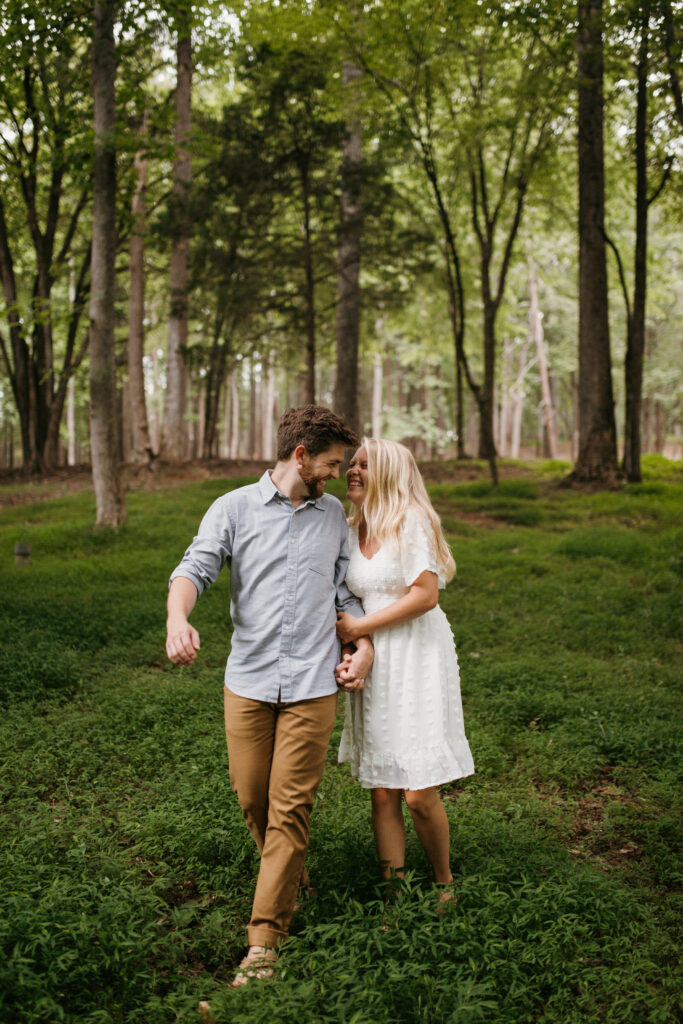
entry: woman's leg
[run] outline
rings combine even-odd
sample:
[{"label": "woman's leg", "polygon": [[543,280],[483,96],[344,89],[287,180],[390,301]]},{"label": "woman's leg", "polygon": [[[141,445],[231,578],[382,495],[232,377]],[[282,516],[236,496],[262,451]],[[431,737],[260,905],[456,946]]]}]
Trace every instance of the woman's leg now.
[{"label": "woman's leg", "polygon": [[405,828],[402,811],[402,790],[379,788],[371,790],[372,812],[372,819],[377,851],[384,878],[390,878],[393,872],[403,878],[405,860]]},{"label": "woman's leg", "polygon": [[409,809],[421,844],[433,868],[435,881],[442,884],[453,882],[453,877],[450,869],[449,846],[449,824],[445,809],[435,787],[420,790],[405,790],[405,798]]}]

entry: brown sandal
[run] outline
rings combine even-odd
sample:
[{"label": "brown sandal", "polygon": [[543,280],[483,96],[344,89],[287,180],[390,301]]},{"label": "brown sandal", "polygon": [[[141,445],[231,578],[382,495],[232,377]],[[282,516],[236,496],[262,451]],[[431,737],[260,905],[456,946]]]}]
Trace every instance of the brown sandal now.
[{"label": "brown sandal", "polygon": [[277,954],[273,949],[263,948],[249,951],[241,962],[232,984],[233,989],[247,985],[251,980],[258,980],[273,977],[272,965],[277,961]]}]

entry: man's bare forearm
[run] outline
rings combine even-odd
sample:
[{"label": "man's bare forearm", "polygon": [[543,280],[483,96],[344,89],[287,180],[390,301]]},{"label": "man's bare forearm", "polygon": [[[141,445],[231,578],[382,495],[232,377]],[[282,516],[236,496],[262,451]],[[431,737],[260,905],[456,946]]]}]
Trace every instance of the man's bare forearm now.
[{"label": "man's bare forearm", "polygon": [[194,582],[184,577],[176,577],[171,583],[168,595],[167,606],[167,621],[187,620],[195,606],[198,598],[198,592]]},{"label": "man's bare forearm", "polygon": [[176,664],[189,664],[193,662],[200,647],[199,634],[187,621],[196,603],[198,596],[197,588],[192,581],[184,577],[177,577],[172,581],[169,591],[167,603],[167,639],[166,648],[169,659]]}]

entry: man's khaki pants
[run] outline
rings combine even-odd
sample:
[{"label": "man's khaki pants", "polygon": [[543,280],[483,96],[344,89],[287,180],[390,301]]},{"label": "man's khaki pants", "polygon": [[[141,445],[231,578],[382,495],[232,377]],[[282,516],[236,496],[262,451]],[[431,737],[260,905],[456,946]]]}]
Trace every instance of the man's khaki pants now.
[{"label": "man's khaki pants", "polygon": [[275,947],[287,934],[303,872],[310,831],[310,814],[323,770],[330,737],[336,716],[337,694],[293,703],[272,704],[238,696],[225,687],[225,719],[231,784],[241,806],[245,820],[261,854],[261,861],[248,933],[248,944]]}]

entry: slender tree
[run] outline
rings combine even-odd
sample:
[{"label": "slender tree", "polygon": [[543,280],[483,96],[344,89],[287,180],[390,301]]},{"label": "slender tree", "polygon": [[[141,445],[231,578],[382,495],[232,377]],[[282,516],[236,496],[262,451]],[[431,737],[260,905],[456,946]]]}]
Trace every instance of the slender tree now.
[{"label": "slender tree", "polygon": [[115,527],[126,519],[126,510],[119,465],[114,339],[114,297],[116,281],[116,151],[115,147],[116,103],[115,91],[116,59],[114,32],[115,0],[95,0],[91,57],[94,129],[93,198],[93,222],[90,309],[90,428],[92,465],[97,511],[97,525]]},{"label": "slender tree", "polygon": [[358,407],[358,357],[360,322],[360,273],[362,226],[361,190],[362,154],[361,120],[359,111],[357,83],[362,70],[350,61],[344,61],[342,71],[343,85],[348,97],[346,125],[342,145],[340,222],[339,227],[338,292],[336,315],[336,343],[337,363],[334,408],[354,430],[360,431]]},{"label": "slender tree", "polygon": [[576,44],[578,68],[578,152],[579,208],[579,449],[577,461],[570,479],[576,482],[594,482],[610,486],[619,479],[611,370],[605,234],[604,225],[605,201],[603,127],[603,51],[602,0],[579,0]]},{"label": "slender tree", "polygon": [[144,345],[145,286],[145,236],[147,161],[145,149],[147,126],[147,118],[144,114],[138,134],[141,147],[134,156],[135,184],[131,207],[131,231],[129,245],[130,288],[128,349],[127,353],[129,390],[134,461],[139,464],[149,463],[152,451],[147,416],[143,365]]},{"label": "slender tree", "polygon": [[[680,63],[683,52],[683,34],[680,21],[676,22],[672,3],[668,0],[660,0],[663,24],[664,46],[671,90],[674,101],[676,116],[681,126],[683,126],[683,97],[680,79]],[[680,14],[680,2],[677,6]]]},{"label": "slender tree", "polygon": [[190,224],[189,196],[191,181],[191,154],[190,147],[191,117],[192,55],[191,29],[188,16],[178,8],[176,15],[178,37],[177,44],[177,80],[175,94],[176,125],[175,130],[175,156],[173,176],[173,229],[170,272],[170,302],[167,355],[167,384],[165,400],[162,448],[164,457],[173,461],[184,460],[186,452],[186,436],[185,413],[186,383],[185,355],[188,335],[188,299]]},{"label": "slender tree", "polygon": [[635,64],[636,94],[634,144],[635,168],[635,225],[632,296],[630,295],[619,247],[610,235],[607,240],[615,255],[626,312],[626,347],[624,369],[625,401],[623,471],[630,482],[639,482],[642,478],[640,461],[641,449],[641,420],[646,321],[648,222],[649,208],[661,193],[669,177],[673,161],[671,156],[666,158],[659,174],[659,180],[650,194],[648,166],[651,132],[648,108],[650,96],[651,52],[651,4],[649,0],[637,4],[634,19],[639,41]]}]

